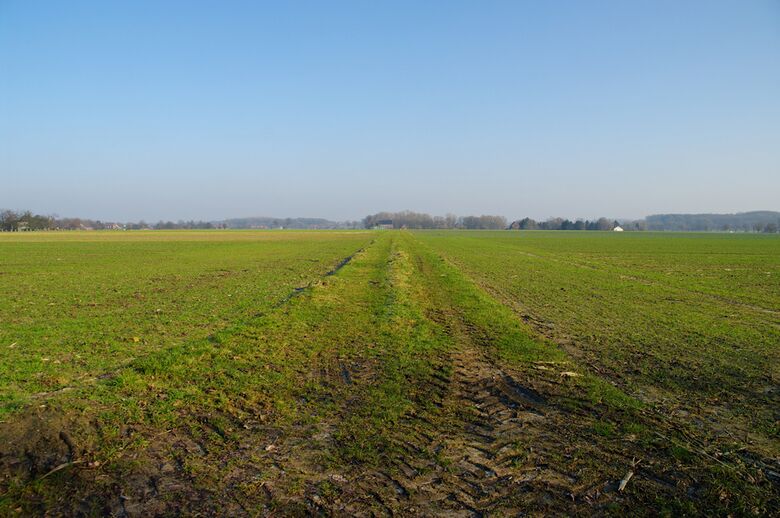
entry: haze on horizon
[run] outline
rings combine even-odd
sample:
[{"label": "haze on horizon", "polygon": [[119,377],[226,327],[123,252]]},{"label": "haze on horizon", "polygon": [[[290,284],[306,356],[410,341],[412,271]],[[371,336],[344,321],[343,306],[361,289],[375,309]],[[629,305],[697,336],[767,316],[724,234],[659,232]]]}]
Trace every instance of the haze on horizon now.
[{"label": "haze on horizon", "polygon": [[156,2],[30,2],[0,1],[0,207],[112,220],[209,219],[262,215],[358,219],[375,211],[408,209],[438,214],[500,214],[509,217],[637,217],[664,212],[727,212],[780,209],[780,3],[774,1],[610,2],[346,2],[299,4]]}]

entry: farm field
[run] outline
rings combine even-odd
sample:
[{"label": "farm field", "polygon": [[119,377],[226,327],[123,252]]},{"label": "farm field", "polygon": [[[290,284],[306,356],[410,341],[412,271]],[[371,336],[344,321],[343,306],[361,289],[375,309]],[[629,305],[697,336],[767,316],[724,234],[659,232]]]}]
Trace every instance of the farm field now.
[{"label": "farm field", "polygon": [[633,396],[668,413],[688,416],[701,428],[722,439],[747,439],[752,446],[768,454],[780,452],[780,242],[775,236],[677,233],[597,234],[544,232],[516,233],[476,232],[459,234],[431,233],[420,237],[493,296],[510,307],[537,332],[562,346],[568,353]]},{"label": "farm field", "polygon": [[0,515],[92,515],[143,516],[173,514],[242,515],[623,514],[770,514],[780,506],[780,240],[773,236],[578,232],[352,232],[158,231],[153,232],[0,234]]},{"label": "farm field", "polygon": [[178,345],[188,340],[205,337],[270,308],[294,290],[323,275],[343,258],[368,242],[369,234],[223,232],[159,232],[93,233],[0,234],[0,291],[3,303],[0,309],[0,360],[0,416],[28,401],[31,396],[57,390],[82,380],[109,372],[148,352]]}]

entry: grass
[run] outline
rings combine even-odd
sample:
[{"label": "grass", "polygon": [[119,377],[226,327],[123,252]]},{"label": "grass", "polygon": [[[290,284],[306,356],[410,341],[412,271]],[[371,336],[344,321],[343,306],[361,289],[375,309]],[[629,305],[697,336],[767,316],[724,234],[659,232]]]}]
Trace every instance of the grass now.
[{"label": "grass", "polygon": [[514,312],[534,324],[538,332],[564,345],[567,351],[638,399],[653,404],[665,401],[670,411],[704,414],[715,434],[721,426],[742,437],[746,434],[772,452],[780,449],[776,412],[780,371],[780,239],[758,235],[633,233],[481,232],[460,233],[426,232],[417,237]]},{"label": "grass", "polygon": [[152,351],[174,347],[194,338],[202,338],[275,305],[295,287],[306,286],[370,240],[367,233],[184,232],[76,233],[1,234],[0,293],[4,302],[0,309],[0,416],[25,404],[33,394],[54,391],[115,369]]},{"label": "grass", "polygon": [[[577,500],[581,512],[655,504],[673,514],[709,509],[724,513],[769,510],[777,495],[758,467],[731,453],[720,433],[752,455],[772,456],[778,452],[772,417],[777,394],[751,392],[777,382],[777,285],[753,286],[761,278],[776,279],[778,240],[724,236],[580,233],[430,232],[142,232],[0,235],[0,292],[9,303],[1,309],[0,346],[0,381],[0,467],[3,477],[0,513],[127,513],[160,514],[202,512],[224,514],[335,512],[404,511],[396,493],[380,495],[394,484],[410,501],[454,477],[464,480],[463,447],[495,447],[470,431],[488,415],[475,418],[474,401],[490,391],[515,398],[545,420],[514,425],[508,469],[514,481],[544,465],[577,477],[577,492],[621,478],[633,457],[643,458],[647,477],[639,472],[624,500],[593,495]],[[548,493],[546,500],[511,504],[538,511],[570,509],[570,494],[522,490],[502,495],[503,503]],[[85,462],[41,478],[60,462],[75,456]],[[70,452],[57,436],[65,429],[79,450]],[[746,441],[735,438],[742,426],[751,427]],[[119,484],[134,500],[115,495]],[[498,449],[485,463],[501,460]]]}]

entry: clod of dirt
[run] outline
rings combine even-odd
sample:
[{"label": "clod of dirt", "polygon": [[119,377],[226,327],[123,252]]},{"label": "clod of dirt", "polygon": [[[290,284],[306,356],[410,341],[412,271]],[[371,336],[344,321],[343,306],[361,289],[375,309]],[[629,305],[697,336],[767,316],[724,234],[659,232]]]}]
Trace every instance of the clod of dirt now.
[{"label": "clod of dirt", "polygon": [[82,428],[83,423],[77,423],[67,416],[47,408],[35,408],[17,419],[0,425],[0,473],[7,475],[0,483],[3,489],[15,481],[28,482],[45,475],[58,466],[73,462],[79,454],[71,435],[64,430],[74,430]]}]

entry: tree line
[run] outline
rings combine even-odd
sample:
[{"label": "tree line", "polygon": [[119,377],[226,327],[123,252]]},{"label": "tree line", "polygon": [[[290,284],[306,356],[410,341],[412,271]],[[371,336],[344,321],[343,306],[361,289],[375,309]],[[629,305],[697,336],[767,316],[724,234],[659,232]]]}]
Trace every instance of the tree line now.
[{"label": "tree line", "polygon": [[46,230],[52,228],[54,218],[50,216],[39,215],[26,211],[19,212],[7,209],[0,210],[0,231],[31,230]]},{"label": "tree line", "polygon": [[531,218],[526,217],[511,224],[509,229],[518,230],[579,230],[602,231],[612,230],[616,227],[620,227],[626,230],[644,230],[641,222],[632,222],[622,224],[616,220],[610,220],[604,217],[592,221],[579,219],[573,221],[558,217],[550,218],[545,221],[538,222]]},{"label": "tree line", "polygon": [[202,229],[225,228],[224,224],[193,220],[173,222],[169,221],[160,221],[156,223],[146,223],[145,221],[125,223],[107,222],[99,220],[83,218],[61,218],[55,215],[47,215],[35,214],[28,210],[22,211],[16,211],[8,209],[0,210],[0,231],[29,231],[52,230],[103,230],[107,229],[118,230],[169,229]]},{"label": "tree line", "polygon": [[[602,218],[592,221],[578,219],[574,221],[561,218],[550,218],[545,221],[538,221],[527,217],[508,224],[507,219],[502,216],[483,215],[479,216],[457,216],[451,213],[444,216],[432,216],[428,214],[409,211],[400,212],[381,212],[364,217],[363,223],[365,228],[384,227],[418,229],[488,229],[535,230],[611,230],[619,225],[618,221]],[[629,228],[633,230],[639,230],[643,229],[639,222],[632,222]]]},{"label": "tree line", "polygon": [[648,216],[646,220],[647,230],[703,231],[731,231],[777,233],[780,222],[780,212],[770,211],[753,211],[744,213],[726,214],[660,214]]},{"label": "tree line", "polygon": [[475,216],[457,216],[453,214],[448,214],[444,216],[433,216],[429,214],[410,211],[402,211],[400,212],[381,212],[367,216],[363,220],[363,226],[368,229],[383,226],[390,226],[397,229],[405,228],[412,229],[453,229],[457,228],[468,229],[507,229],[507,219],[502,216],[487,215]]},{"label": "tree line", "polygon": [[573,220],[555,217],[540,222],[528,217],[508,223],[505,217],[492,215],[470,216],[457,216],[453,214],[438,216],[411,211],[391,212],[380,212],[365,217],[361,222],[355,221],[338,222],[317,218],[239,218],[220,221],[160,221],[156,223],[138,222],[119,223],[83,218],[61,218],[55,215],[35,214],[28,210],[18,211],[5,209],[0,211],[0,231],[67,230],[111,230],[261,228],[336,229],[373,228],[380,227],[419,229],[558,230],[578,230],[607,231],[619,226],[626,230],[725,231],[777,233],[780,228],[780,212],[760,211],[732,214],[675,214],[653,215],[640,220],[614,220],[603,217],[593,220]]},{"label": "tree line", "polygon": [[361,222],[355,221],[333,221],[321,218],[299,218],[249,217],[228,219],[223,221],[227,228],[244,229],[304,229],[308,230],[325,229],[353,229],[362,228]]}]

